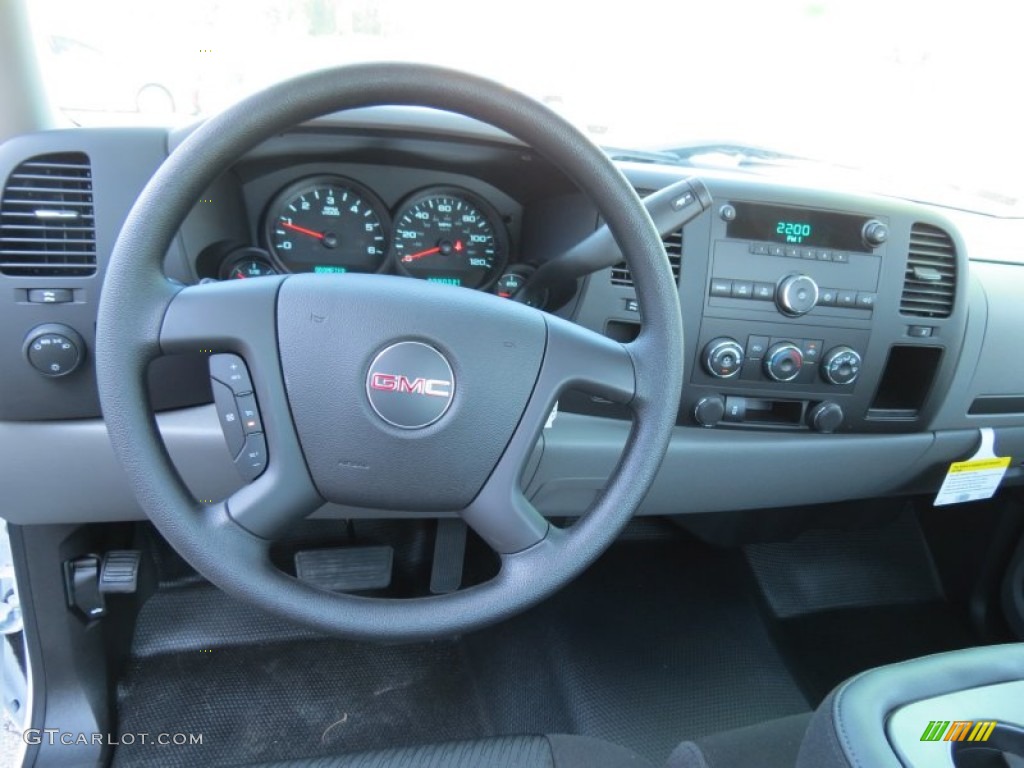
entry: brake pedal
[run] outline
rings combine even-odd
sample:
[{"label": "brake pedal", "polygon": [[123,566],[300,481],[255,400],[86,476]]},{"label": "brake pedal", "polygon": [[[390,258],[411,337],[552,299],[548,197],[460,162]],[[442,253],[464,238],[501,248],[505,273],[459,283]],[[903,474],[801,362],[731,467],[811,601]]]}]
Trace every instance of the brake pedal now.
[{"label": "brake pedal", "polygon": [[339,592],[351,592],[387,588],[391,582],[394,551],[391,546],[368,546],[298,551],[295,555],[296,573],[299,579],[321,589]]},{"label": "brake pedal", "polygon": [[467,525],[459,518],[446,518],[438,520],[435,543],[430,588],[431,594],[445,594],[458,590],[462,583],[467,531]]}]

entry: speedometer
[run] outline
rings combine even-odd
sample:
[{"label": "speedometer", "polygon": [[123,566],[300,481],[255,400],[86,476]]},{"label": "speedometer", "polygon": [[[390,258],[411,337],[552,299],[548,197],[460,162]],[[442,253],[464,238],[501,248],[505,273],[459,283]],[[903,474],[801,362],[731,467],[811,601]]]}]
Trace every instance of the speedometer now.
[{"label": "speedometer", "polygon": [[377,272],[384,266],[388,249],[388,219],[384,207],[368,189],[349,179],[333,176],[320,176],[304,179],[284,189],[269,206],[266,217],[266,236],[268,248],[281,268],[291,272],[339,273],[350,272]]},{"label": "speedometer", "polygon": [[396,215],[392,250],[397,270],[410,276],[440,283],[481,289],[489,287],[502,272],[508,257],[508,240],[498,213],[481,199],[462,189],[449,187],[437,187],[417,192],[401,206]]}]

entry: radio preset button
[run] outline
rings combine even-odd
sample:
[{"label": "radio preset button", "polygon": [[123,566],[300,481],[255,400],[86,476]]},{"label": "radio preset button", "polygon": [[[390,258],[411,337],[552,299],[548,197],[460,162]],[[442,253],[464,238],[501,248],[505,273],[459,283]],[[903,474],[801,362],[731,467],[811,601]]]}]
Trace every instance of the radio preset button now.
[{"label": "radio preset button", "polygon": [[773,245],[769,247],[769,254],[773,256],[786,256],[786,250],[783,246]]},{"label": "radio preset button", "polygon": [[849,254],[836,252],[833,255],[832,261],[836,263],[849,263]]}]

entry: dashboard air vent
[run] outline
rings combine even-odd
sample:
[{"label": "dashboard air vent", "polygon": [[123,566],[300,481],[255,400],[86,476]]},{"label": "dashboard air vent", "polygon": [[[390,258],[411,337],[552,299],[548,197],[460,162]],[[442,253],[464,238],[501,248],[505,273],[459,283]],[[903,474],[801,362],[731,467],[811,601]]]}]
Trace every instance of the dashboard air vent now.
[{"label": "dashboard air vent", "polygon": [[89,159],[84,153],[61,153],[37,156],[23,162],[9,175],[0,200],[0,274],[18,276],[89,276],[96,272],[96,250],[91,170]]},{"label": "dashboard air vent", "polygon": [[[680,276],[683,246],[682,237],[682,228],[663,237],[664,246],[669,259],[674,279],[678,285]],[[622,261],[613,267],[611,271],[611,281],[612,285],[632,287],[634,284],[630,269],[626,262]]]},{"label": "dashboard air vent", "polygon": [[901,314],[919,317],[934,318],[950,317],[953,308],[956,284],[956,253],[954,244],[948,233],[936,227],[921,223],[915,223],[911,230],[908,258],[900,307]]}]

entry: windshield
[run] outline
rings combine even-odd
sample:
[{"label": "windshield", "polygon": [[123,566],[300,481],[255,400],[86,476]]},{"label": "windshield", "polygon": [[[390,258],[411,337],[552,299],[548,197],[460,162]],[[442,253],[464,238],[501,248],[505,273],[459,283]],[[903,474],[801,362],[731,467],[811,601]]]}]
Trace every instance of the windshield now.
[{"label": "windshield", "polygon": [[[694,145],[753,147],[869,171],[880,184],[937,200],[952,190],[971,207],[1004,215],[1024,215],[1024,161],[1016,82],[1024,62],[1015,4],[992,0],[940,3],[929,0],[743,0],[669,3],[659,0],[595,3],[518,0],[511,2],[389,0],[32,0],[29,4],[48,96],[76,124],[184,123],[218,111],[255,90],[309,69],[367,60],[411,60],[443,64],[498,79],[551,105],[605,146],[683,151],[694,162]],[[709,153],[711,160],[740,163],[737,154]]]}]

